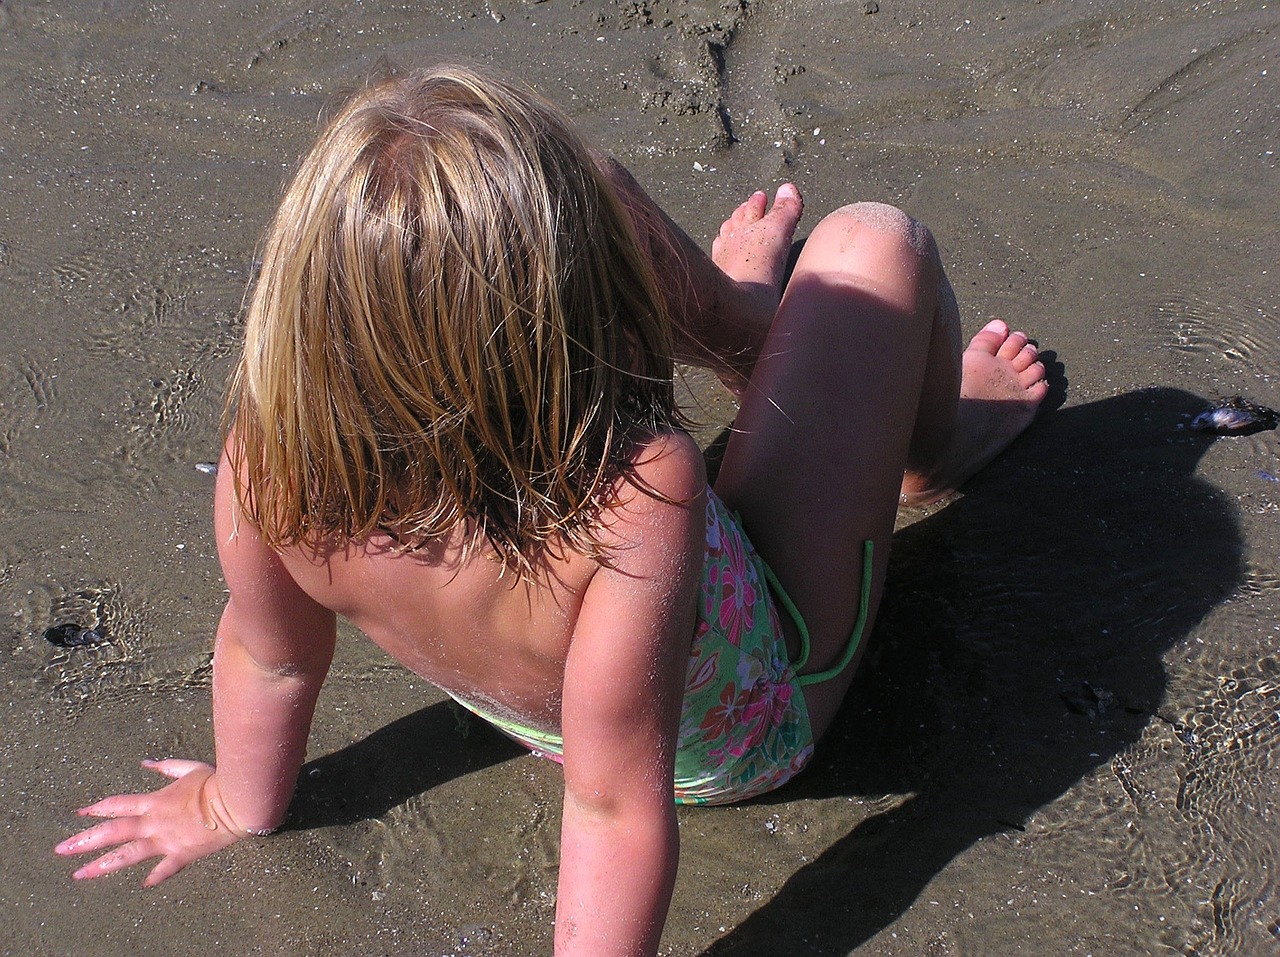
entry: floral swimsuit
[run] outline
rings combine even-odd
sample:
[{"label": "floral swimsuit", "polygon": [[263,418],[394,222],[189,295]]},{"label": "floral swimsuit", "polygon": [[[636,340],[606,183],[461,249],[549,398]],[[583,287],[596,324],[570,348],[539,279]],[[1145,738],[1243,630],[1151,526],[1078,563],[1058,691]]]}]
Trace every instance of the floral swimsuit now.
[{"label": "floral swimsuit", "polygon": [[[675,758],[675,800],[683,804],[722,804],[744,800],[775,789],[797,774],[812,757],[814,741],[802,687],[830,679],[846,668],[857,649],[865,623],[870,590],[871,542],[865,543],[860,616],[842,660],[823,673],[796,676],[808,658],[809,636],[802,618],[744,532],[739,519],[712,490],[708,489],[703,577],[690,656]],[[526,727],[493,715],[456,695],[454,699],[539,755],[560,761],[563,750],[561,736]],[[798,662],[790,663],[774,598],[795,621],[803,644]]]}]

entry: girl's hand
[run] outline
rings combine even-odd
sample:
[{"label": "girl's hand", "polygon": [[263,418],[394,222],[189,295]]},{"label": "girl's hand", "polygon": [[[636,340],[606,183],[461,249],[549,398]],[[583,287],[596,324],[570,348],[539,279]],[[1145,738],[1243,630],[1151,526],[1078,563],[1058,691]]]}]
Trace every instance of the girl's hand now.
[{"label": "girl's hand", "polygon": [[176,780],[157,792],[113,796],[77,811],[79,815],[110,819],[61,842],[54,850],[59,855],[87,854],[106,848],[112,849],[73,873],[75,879],[95,878],[158,856],[162,858],[142,883],[151,887],[178,873],[184,866],[250,835],[248,831],[234,824],[221,799],[214,767],[201,762],[171,759],[160,761],[143,761],[141,765]]}]

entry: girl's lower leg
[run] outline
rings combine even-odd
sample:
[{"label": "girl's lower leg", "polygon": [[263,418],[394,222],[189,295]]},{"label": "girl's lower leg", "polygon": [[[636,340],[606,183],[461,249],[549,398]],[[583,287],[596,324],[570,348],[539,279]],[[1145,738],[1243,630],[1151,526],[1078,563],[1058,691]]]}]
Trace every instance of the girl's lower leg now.
[{"label": "girl's lower leg", "polygon": [[[742,515],[751,537],[806,619],[814,646],[807,671],[820,672],[841,656],[858,615],[862,575],[861,544],[869,538],[875,547],[870,613],[878,603],[900,494],[954,488],[1025,429],[1046,391],[1043,367],[1023,335],[991,322],[961,352],[958,314],[929,232],[895,208],[861,203],[827,216],[809,238],[786,291],[746,393],[717,483],[717,492]],[[805,687],[815,734],[820,734],[834,715],[854,671],[850,668],[835,680]]]},{"label": "girl's lower leg", "polygon": [[[803,204],[793,186],[784,186],[772,208],[766,212],[767,198],[762,192],[746,200],[722,226],[710,257],[659,208],[625,168],[615,160],[598,154],[595,160],[630,213],[643,245],[648,249],[671,310],[677,361],[714,370],[724,384],[737,394],[745,386],[768,333],[780,297],[783,267]],[[731,249],[733,253],[720,257],[720,249]]]}]

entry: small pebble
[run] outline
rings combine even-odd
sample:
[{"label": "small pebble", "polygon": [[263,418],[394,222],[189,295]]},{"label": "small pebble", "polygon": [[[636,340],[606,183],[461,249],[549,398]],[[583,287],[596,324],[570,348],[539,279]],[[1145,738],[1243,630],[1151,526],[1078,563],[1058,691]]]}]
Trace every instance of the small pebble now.
[{"label": "small pebble", "polygon": [[194,468],[201,473],[208,475],[216,475],[218,471],[218,463],[210,461],[203,461],[195,464]]}]

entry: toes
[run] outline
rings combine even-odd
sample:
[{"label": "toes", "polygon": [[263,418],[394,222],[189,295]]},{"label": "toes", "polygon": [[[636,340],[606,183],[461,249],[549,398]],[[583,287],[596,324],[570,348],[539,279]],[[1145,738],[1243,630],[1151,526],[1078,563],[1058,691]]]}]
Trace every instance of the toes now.
[{"label": "toes", "polygon": [[735,209],[728,219],[723,222],[719,231],[719,238],[729,238],[739,229],[752,225],[766,218],[780,218],[785,221],[790,221],[790,227],[794,228],[803,212],[803,200],[797,188],[792,183],[785,183],[778,189],[770,209],[768,194],[762,190],[756,191]]},{"label": "toes", "polygon": [[1020,385],[1029,391],[1034,387],[1042,385],[1047,389],[1046,369],[1042,362],[1032,362],[1026,369],[1019,371],[1018,380]]},{"label": "toes", "polygon": [[998,358],[1013,362],[1028,343],[1027,335],[1020,331],[1011,331],[995,353]]},{"label": "toes", "polygon": [[721,228],[722,235],[732,231],[740,226],[753,224],[763,218],[768,204],[768,195],[762,190],[758,190],[736,208],[734,212]]},{"label": "toes", "polygon": [[769,212],[769,217],[780,217],[793,222],[798,221],[803,212],[803,199],[796,186],[791,183],[783,183],[777,190],[772,208]]},{"label": "toes", "polygon": [[1028,342],[1024,344],[1017,354],[1012,357],[1011,364],[1014,370],[1020,373],[1029,368],[1038,359],[1038,348],[1033,344]]},{"label": "toes", "polygon": [[1009,327],[1001,320],[997,319],[988,322],[980,332],[976,334],[970,342],[969,348],[980,350],[990,355],[995,356],[1009,335]]},{"label": "toes", "polygon": [[1038,347],[1021,331],[1011,331],[1005,322],[999,319],[990,321],[970,342],[969,349],[981,353],[1008,364],[1006,368],[1013,372],[1012,389],[1014,381],[1022,397],[1038,403],[1044,399],[1048,391],[1045,366],[1039,359]]}]

